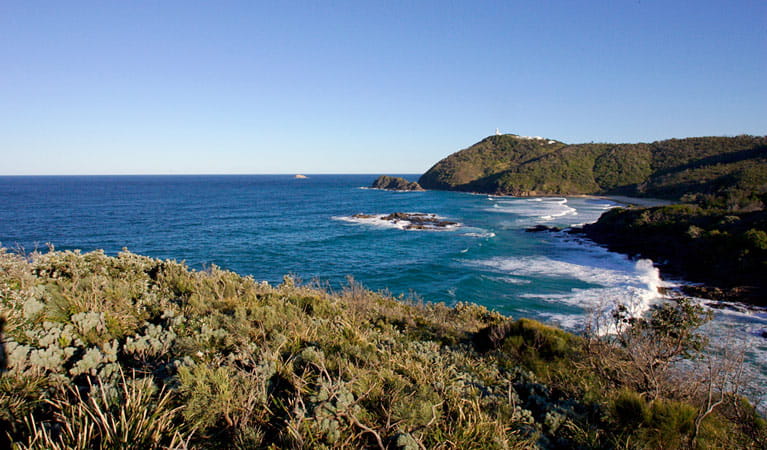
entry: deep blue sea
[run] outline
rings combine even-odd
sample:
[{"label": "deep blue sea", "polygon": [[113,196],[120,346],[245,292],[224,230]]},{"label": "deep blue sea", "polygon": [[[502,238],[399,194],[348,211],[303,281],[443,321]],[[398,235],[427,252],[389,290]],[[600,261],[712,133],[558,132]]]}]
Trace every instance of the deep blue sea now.
[{"label": "deep blue sea", "polygon": [[[627,303],[639,313],[661,299],[656,287],[675,283],[661,278],[650,261],[635,261],[565,233],[528,233],[524,228],[538,224],[568,226],[595,221],[605,210],[620,205],[612,200],[593,198],[516,198],[437,191],[395,192],[367,189],[376,175],[310,175],[306,180],[287,175],[227,176],[118,176],[0,177],[0,244],[8,248],[42,249],[50,242],[57,250],[80,249],[85,252],[100,248],[113,255],[124,248],[137,253],[165,259],[184,260],[191,268],[202,269],[212,264],[276,284],[288,274],[306,282],[316,280],[335,290],[344,285],[350,276],[371,290],[386,290],[393,295],[433,302],[473,301],[513,317],[531,317],[578,331],[593,311],[608,309],[617,302]],[[716,318],[709,331],[716,341],[733,334],[749,347],[749,359],[762,387],[767,386],[767,339],[760,336],[767,328],[767,313],[761,309],[715,308]],[[441,231],[402,230],[402,225],[374,219],[355,219],[354,214],[384,215],[394,212],[417,212],[435,214],[460,225]]]}]

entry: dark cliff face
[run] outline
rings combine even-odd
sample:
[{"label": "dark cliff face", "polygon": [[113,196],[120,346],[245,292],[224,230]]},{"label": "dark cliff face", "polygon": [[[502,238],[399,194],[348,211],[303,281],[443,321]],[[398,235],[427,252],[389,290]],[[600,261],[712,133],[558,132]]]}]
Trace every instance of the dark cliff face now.
[{"label": "dark cliff face", "polygon": [[514,135],[490,136],[475,145],[450,155],[436,164],[420,178],[419,183],[427,189],[456,190],[521,196],[532,195],[611,194],[677,199],[710,195],[719,196],[734,190],[765,192],[767,183],[767,137],[742,136],[732,137],[707,137],[665,140],[647,144],[611,144],[605,143],[568,145],[557,141],[538,138],[527,138]]},{"label": "dark cliff face", "polygon": [[408,191],[420,191],[424,189],[416,182],[411,182],[400,177],[394,177],[383,175],[377,178],[372,185],[372,188],[389,190]]}]

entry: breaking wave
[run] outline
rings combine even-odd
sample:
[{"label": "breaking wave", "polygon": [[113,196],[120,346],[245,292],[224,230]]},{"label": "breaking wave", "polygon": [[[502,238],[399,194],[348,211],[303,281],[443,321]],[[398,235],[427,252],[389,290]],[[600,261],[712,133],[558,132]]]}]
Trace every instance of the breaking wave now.
[{"label": "breaking wave", "polygon": [[660,277],[658,269],[654,267],[652,261],[644,259],[631,263],[609,266],[599,266],[584,260],[580,263],[558,260],[543,256],[529,256],[514,258],[495,258],[477,263],[517,279],[521,278],[574,280],[584,283],[586,287],[571,288],[569,292],[531,292],[520,295],[520,298],[532,299],[540,302],[560,304],[578,308],[581,312],[577,314],[543,313],[541,314],[567,328],[576,329],[584,326],[584,312],[591,316],[594,322],[588,324],[601,333],[608,333],[615,330],[610,321],[612,313],[619,304],[627,308],[630,315],[639,316],[647,312],[653,303],[663,298],[658,289],[665,284]]}]

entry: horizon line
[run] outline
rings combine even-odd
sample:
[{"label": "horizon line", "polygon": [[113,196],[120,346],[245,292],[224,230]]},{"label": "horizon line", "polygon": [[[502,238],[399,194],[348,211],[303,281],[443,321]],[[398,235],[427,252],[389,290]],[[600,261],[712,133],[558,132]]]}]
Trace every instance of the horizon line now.
[{"label": "horizon line", "polygon": [[313,176],[353,175],[371,175],[371,176],[392,174],[397,175],[422,175],[422,172],[397,172],[391,171],[386,173],[382,172],[321,172],[317,173],[303,172],[263,173],[128,173],[124,174],[116,173],[103,173],[69,174],[65,173],[57,174],[0,174],[0,177],[76,177],[81,176],[86,177],[109,176],[123,176],[127,177],[136,176],[294,176],[298,175]]}]

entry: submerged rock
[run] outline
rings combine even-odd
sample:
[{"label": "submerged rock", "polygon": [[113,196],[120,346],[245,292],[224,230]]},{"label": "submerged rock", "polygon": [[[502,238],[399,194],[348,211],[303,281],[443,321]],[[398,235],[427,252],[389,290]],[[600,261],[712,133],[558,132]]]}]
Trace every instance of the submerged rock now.
[{"label": "submerged rock", "polygon": [[402,191],[420,191],[425,190],[416,182],[412,182],[400,177],[394,177],[382,175],[375,180],[371,187],[378,189]]},{"label": "submerged rock", "polygon": [[562,228],[554,226],[550,226],[539,224],[532,227],[529,227],[524,230],[527,232],[541,232],[545,231],[552,232],[557,232],[562,231]]}]

